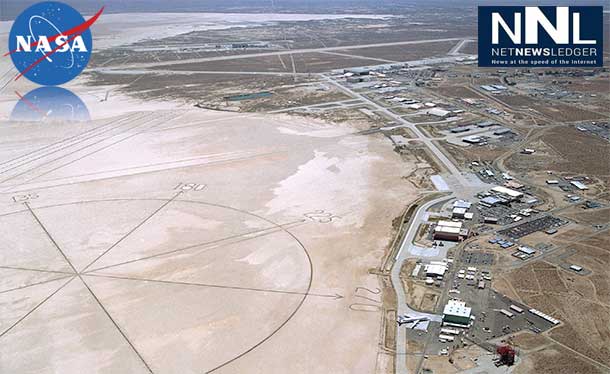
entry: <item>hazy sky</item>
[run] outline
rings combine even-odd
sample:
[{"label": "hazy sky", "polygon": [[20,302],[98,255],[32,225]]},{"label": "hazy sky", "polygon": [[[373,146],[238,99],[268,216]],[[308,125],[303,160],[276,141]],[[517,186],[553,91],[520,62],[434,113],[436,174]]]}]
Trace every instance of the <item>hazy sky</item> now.
[{"label": "hazy sky", "polygon": [[[419,8],[458,8],[462,11],[474,10],[475,6],[479,4],[542,5],[607,5],[608,1],[600,0],[523,0],[519,1],[509,0],[198,0],[107,0],[103,1],[91,0],[61,0],[77,8],[81,12],[91,14],[105,4],[108,13],[137,12],[268,12],[349,13],[401,13],[415,11]],[[11,20],[20,12],[28,6],[40,0],[0,0],[0,20]]]}]

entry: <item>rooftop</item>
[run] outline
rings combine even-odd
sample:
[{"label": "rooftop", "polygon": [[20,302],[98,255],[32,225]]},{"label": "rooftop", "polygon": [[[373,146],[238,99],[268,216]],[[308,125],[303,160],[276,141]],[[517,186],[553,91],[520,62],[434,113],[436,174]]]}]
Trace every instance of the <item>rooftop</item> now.
[{"label": "rooftop", "polygon": [[523,193],[519,192],[520,191],[513,190],[502,186],[498,186],[493,188],[492,187],[492,191],[509,196],[515,198],[523,196]]},{"label": "rooftop", "polygon": [[466,306],[465,302],[457,300],[449,300],[444,309],[443,314],[448,315],[463,317],[470,317],[471,313],[471,308]]},{"label": "rooftop", "polygon": [[441,220],[437,222],[437,227],[442,226],[446,227],[450,227],[461,228],[463,224],[462,222],[454,221]]}]

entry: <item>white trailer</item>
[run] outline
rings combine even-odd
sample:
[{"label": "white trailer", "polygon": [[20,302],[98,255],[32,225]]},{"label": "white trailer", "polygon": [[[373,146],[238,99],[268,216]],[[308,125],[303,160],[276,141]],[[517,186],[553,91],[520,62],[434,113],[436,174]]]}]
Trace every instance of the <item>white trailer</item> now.
[{"label": "white trailer", "polygon": [[440,333],[446,335],[459,335],[460,333],[460,331],[456,329],[446,328],[441,328]]},{"label": "white trailer", "polygon": [[514,314],[504,309],[500,309],[502,310],[498,311],[509,318],[513,318],[514,316]]},{"label": "white trailer", "polygon": [[510,305],[510,307],[509,308],[517,313],[522,314],[524,310],[521,308],[515,305]]}]

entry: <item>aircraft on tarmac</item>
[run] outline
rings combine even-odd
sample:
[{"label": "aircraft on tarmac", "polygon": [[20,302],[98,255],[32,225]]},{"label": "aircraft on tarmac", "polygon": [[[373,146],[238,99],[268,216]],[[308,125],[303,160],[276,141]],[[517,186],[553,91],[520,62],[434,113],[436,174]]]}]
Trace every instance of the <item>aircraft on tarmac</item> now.
[{"label": "aircraft on tarmac", "polygon": [[427,321],[429,320],[429,318],[424,316],[422,317],[411,317],[408,315],[401,315],[397,317],[397,322],[399,326],[409,323],[413,323],[413,326],[410,327],[413,328],[420,322]]}]

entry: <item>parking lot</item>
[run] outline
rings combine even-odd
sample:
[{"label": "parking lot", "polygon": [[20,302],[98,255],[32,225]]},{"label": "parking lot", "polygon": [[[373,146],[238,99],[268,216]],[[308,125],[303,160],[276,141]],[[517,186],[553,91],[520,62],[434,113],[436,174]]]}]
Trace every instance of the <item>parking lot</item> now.
[{"label": "parking lot", "polygon": [[489,266],[493,265],[495,256],[491,253],[483,252],[467,251],[463,251],[460,259],[462,263],[469,265],[485,265]]},{"label": "parking lot", "polygon": [[[469,336],[476,339],[487,340],[524,330],[529,330],[535,333],[540,333],[549,329],[554,326],[552,323],[530,312],[528,307],[520,303],[494,291],[489,291],[487,300],[488,305],[486,310],[481,312],[471,330]],[[511,305],[517,307],[517,310],[511,309]],[[522,312],[518,312],[519,308]]]},{"label": "parking lot", "polygon": [[544,231],[551,228],[557,228],[569,223],[565,220],[549,215],[525,222],[509,228],[504,230],[499,231],[500,234],[506,236],[510,237],[514,239],[518,239],[538,231]]}]

